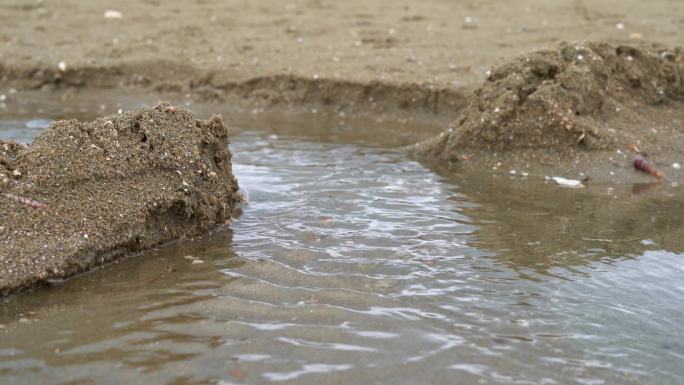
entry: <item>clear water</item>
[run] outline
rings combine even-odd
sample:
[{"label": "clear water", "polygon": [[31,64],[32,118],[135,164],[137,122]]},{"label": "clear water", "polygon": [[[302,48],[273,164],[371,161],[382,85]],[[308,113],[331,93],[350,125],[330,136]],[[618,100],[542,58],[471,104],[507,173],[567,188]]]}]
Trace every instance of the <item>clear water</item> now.
[{"label": "clear water", "polygon": [[[679,187],[659,186],[642,194],[643,186],[597,185],[578,191],[547,184],[540,176],[521,177],[470,171],[439,173],[410,160],[380,139],[365,146],[326,142],[331,130],[318,137],[304,119],[302,132],[274,135],[275,129],[239,130],[233,138],[234,168],[241,185],[249,191],[251,202],[232,229],[206,238],[171,244],[50,288],[5,299],[0,308],[0,384],[239,384],[243,383],[354,384],[684,384],[684,195]],[[55,117],[53,113],[0,116],[0,137],[30,140],[40,127],[34,120]]]}]

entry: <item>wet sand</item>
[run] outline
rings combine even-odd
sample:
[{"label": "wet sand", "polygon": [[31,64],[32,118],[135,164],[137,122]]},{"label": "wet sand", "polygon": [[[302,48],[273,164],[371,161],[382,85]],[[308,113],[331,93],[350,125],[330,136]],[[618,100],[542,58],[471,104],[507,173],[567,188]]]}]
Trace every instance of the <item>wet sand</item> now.
[{"label": "wet sand", "polygon": [[[265,110],[330,111],[349,115],[368,114],[390,119],[417,121],[439,120],[445,128],[458,126],[457,120],[473,92],[482,86],[491,70],[539,49],[558,47],[564,40],[580,46],[586,41],[606,42],[616,47],[652,42],[671,49],[682,41],[681,26],[684,22],[684,3],[673,1],[564,0],[552,2],[533,0],[510,3],[483,0],[458,2],[430,1],[417,4],[408,1],[327,3],[319,1],[264,2],[230,1],[124,1],[113,4],[102,1],[82,2],[74,0],[29,3],[13,0],[0,6],[0,79],[0,89],[35,89],[64,91],[67,96],[84,89],[124,88],[167,95],[186,95],[198,101],[219,103],[260,113]],[[627,130],[636,132],[632,141],[612,149],[624,150],[625,144],[639,146],[638,140],[654,132],[682,134],[681,129],[661,126],[681,123],[677,105],[667,106],[668,122],[631,119],[642,111],[626,102],[624,118],[615,120],[619,125],[634,125]],[[519,155],[506,162],[517,168],[555,162],[559,169],[575,161],[583,164],[571,170],[575,174],[592,167],[595,158],[557,160],[556,150],[541,160]],[[650,154],[663,155],[660,166],[669,166],[682,154],[671,154],[672,147],[649,147]],[[500,163],[501,153],[493,157],[486,150],[488,165]],[[608,169],[593,174],[604,179],[613,174]],[[661,111],[649,111],[648,119],[661,116]],[[530,143],[549,143],[541,139]]]},{"label": "wet sand", "polygon": [[[663,168],[682,160],[683,131],[681,54],[674,47],[681,42],[684,4],[677,1],[555,1],[531,0],[519,2],[481,1],[375,2],[354,1],[333,4],[314,0],[283,2],[158,1],[154,0],[117,2],[65,0],[56,3],[10,0],[0,6],[0,108],[7,108],[18,89],[61,93],[65,100],[75,93],[106,89],[179,96],[259,113],[268,110],[378,116],[399,120],[444,122],[444,140],[425,152],[438,165],[469,160],[477,153],[483,165],[512,173],[547,165],[553,172],[620,180],[630,177],[649,181],[648,175],[633,176],[631,154],[647,152]],[[486,116],[492,98],[507,87],[520,88],[514,81],[519,75],[528,83],[526,58],[539,56],[533,51],[549,47],[559,53],[566,47],[582,47],[577,41],[599,41],[624,58],[636,58],[637,74],[658,73],[636,78],[648,97],[661,86],[650,82],[666,79],[672,86],[664,101],[639,99],[619,88],[634,82],[634,75],[619,73],[633,67],[613,66],[602,69],[595,77],[607,76],[610,87],[598,87],[593,95],[564,93],[565,84],[543,70],[538,87],[547,93],[539,109],[512,109],[513,131],[523,140],[508,147],[509,133],[474,124]],[[111,234],[102,233],[103,247],[86,247],[67,255],[91,255],[75,265],[37,264],[16,280],[10,273],[0,289],[9,291],[43,281],[61,278],[89,267],[94,257],[126,245],[119,255],[206,230],[228,218],[228,206],[188,227],[152,236],[148,242],[132,237],[109,244]],[[7,147],[3,172],[7,180],[2,201],[3,223],[57,228],[24,197],[33,187],[13,188],[15,160],[25,149]],[[672,59],[678,69],[664,74],[647,66],[653,64],[639,55],[621,55],[622,47],[633,48],[650,41],[678,52]],[[20,254],[42,247],[35,237],[43,231],[25,231],[21,243],[12,243],[3,253],[16,261]],[[530,110],[548,119],[555,112],[560,122],[531,135]],[[102,180],[85,178],[91,182],[88,198],[103,202],[107,188]],[[74,219],[58,241],[89,231]],[[73,207],[87,197],[75,195],[69,206],[50,204],[59,195],[38,195],[35,202],[45,199],[51,207]],[[227,175],[224,202],[233,205],[236,182]],[[604,102],[615,112],[610,116],[583,105]],[[173,222],[175,217],[149,222],[141,218],[143,229]],[[558,101],[579,109],[575,111],[547,108]],[[564,117],[573,121],[567,132],[552,131],[565,124]],[[493,90],[487,82],[500,78],[509,79]],[[78,122],[59,123],[67,135]],[[673,169],[667,179],[677,182],[683,174]],[[612,140],[612,125],[620,125],[619,140]],[[104,229],[109,229],[109,216],[97,217]],[[55,178],[63,168],[61,158],[53,168]],[[586,112],[596,120],[584,121],[575,117]],[[206,210],[216,211],[216,202],[206,201]],[[523,148],[526,143],[531,151],[515,152],[509,148]],[[573,74],[577,68],[570,66],[559,72]],[[107,210],[135,217],[133,211]],[[70,218],[67,213],[54,213],[54,217]],[[161,199],[173,207],[174,197]],[[463,126],[462,113],[472,123]],[[579,81],[575,87],[593,86]],[[73,248],[84,241],[66,243]],[[116,182],[131,186],[131,180]],[[23,211],[9,209],[19,204]],[[55,143],[66,139],[55,135]],[[131,199],[125,192],[121,202]],[[44,155],[36,150],[36,160]]]},{"label": "wet sand", "polygon": [[190,112],[166,104],[138,112],[117,114],[85,124],[71,119],[54,123],[28,146],[13,142],[0,142],[0,294],[4,295],[41,284],[58,281],[107,262],[172,240],[199,235],[229,223],[232,210],[238,201],[237,182],[232,173],[231,154],[228,149],[228,131],[219,115],[206,121],[194,120]]},{"label": "wet sand", "polygon": [[575,173],[582,171],[594,178],[605,180],[611,176],[617,181],[633,179],[636,158],[649,158],[648,162],[663,169],[653,173],[657,180],[666,176],[675,182],[682,179],[680,163],[684,157],[684,59],[682,49],[650,44],[611,44],[603,42],[564,43],[523,55],[494,68],[485,83],[475,91],[457,122],[439,136],[416,145],[413,152],[442,165],[460,162],[479,162],[508,169],[528,170],[540,164],[571,166]]}]

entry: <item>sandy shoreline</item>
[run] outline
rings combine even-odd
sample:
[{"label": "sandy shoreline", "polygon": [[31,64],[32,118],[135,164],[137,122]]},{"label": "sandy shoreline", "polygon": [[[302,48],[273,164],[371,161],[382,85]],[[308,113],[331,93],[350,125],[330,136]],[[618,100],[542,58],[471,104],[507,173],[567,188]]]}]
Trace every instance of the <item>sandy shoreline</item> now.
[{"label": "sandy shoreline", "polygon": [[[456,3],[434,0],[417,4],[407,1],[326,3],[318,0],[246,2],[132,0],[117,2],[65,0],[57,2],[11,0],[0,5],[0,108],[7,108],[15,94],[9,90],[70,94],[107,88],[163,95],[185,95],[194,101],[257,111],[283,110],[387,117],[391,119],[440,122],[446,138],[429,151],[440,164],[471,159],[472,142],[481,155],[478,166],[515,173],[548,166],[551,170],[576,175],[589,170],[592,178],[614,181],[649,181],[648,175],[634,175],[628,149],[642,147],[664,167],[682,158],[684,138],[682,104],[684,92],[681,52],[677,50],[664,70],[650,68],[662,51],[633,49],[647,40],[669,48],[681,44],[684,3],[664,0],[650,2],[606,0],[588,1],[579,0],[506,2],[481,0]],[[11,292],[43,281],[65,277],[99,263],[93,255],[120,255],[141,249],[128,238],[117,241],[115,235],[103,233],[102,244],[64,254],[55,265],[36,264],[20,275],[0,274],[0,292]],[[3,222],[23,225],[25,237],[4,237],[14,243],[0,253],[14,253],[7,260],[18,261],[27,250],[40,251],[29,228],[38,222],[52,229],[56,224],[30,215],[23,219],[10,205],[27,205],[20,198],[30,188],[12,188],[1,197]],[[538,89],[543,90],[542,102],[507,112],[513,123],[478,126],[483,117],[500,111],[491,99],[508,100],[512,89],[526,98]],[[230,216],[225,207],[218,213],[166,234],[153,234],[143,248],[210,228]],[[571,60],[552,58],[556,70],[527,65],[525,54],[549,46],[555,52],[573,51]],[[556,111],[561,119],[541,128],[536,136],[526,136],[531,117],[546,114],[560,100],[564,107]],[[607,64],[590,80],[574,60],[588,54],[604,58]],[[563,45],[561,41],[607,41],[607,48],[586,50],[580,42]],[[610,80],[588,93],[564,93],[564,87],[590,88],[605,76]],[[637,63],[636,75],[617,73],[633,67],[614,64],[614,56]],[[651,82],[668,83],[664,100],[646,100],[662,86]],[[591,127],[601,123],[601,145],[594,146]],[[554,130],[568,121],[584,124],[565,133]],[[585,105],[602,104],[607,91],[611,113]],[[140,225],[143,234],[156,219],[151,213]],[[526,143],[534,144],[535,151],[515,153],[509,148],[524,148]],[[558,149],[569,144],[582,148],[568,155]],[[488,85],[492,74],[508,80],[494,86]],[[684,172],[668,174],[668,181],[684,180]],[[61,240],[79,232],[70,223]],[[172,205],[175,198],[152,196],[150,202],[160,200]],[[622,125],[620,136],[605,133],[616,131],[612,125]],[[17,151],[8,147],[5,156],[12,159]],[[199,207],[214,211],[216,201]],[[234,205],[233,191],[227,195],[229,206]],[[513,132],[527,141],[515,143]],[[456,134],[471,131],[466,140]],[[86,254],[85,263],[73,261]],[[555,79],[558,71],[567,81]],[[58,265],[63,261],[75,270]],[[105,188],[116,192],[117,184]],[[509,139],[513,146],[501,145]],[[551,131],[556,137],[545,137]]]},{"label": "sandy shoreline", "polygon": [[[333,4],[309,0],[284,2],[154,1],[123,1],[117,2],[65,0],[57,3],[12,0],[0,6],[0,88],[138,87],[146,90],[192,92],[200,99],[225,100],[234,103],[248,99],[247,104],[267,107],[278,103],[316,103],[333,108],[377,112],[390,110],[423,111],[452,114],[464,106],[464,98],[485,79],[485,72],[504,59],[566,40],[604,40],[614,42],[654,41],[666,45],[680,44],[684,5],[675,1],[597,1],[567,0],[550,3],[541,0],[507,3],[497,1],[445,2],[373,2],[353,1]],[[104,18],[105,11],[113,9],[121,13],[122,18]]]}]

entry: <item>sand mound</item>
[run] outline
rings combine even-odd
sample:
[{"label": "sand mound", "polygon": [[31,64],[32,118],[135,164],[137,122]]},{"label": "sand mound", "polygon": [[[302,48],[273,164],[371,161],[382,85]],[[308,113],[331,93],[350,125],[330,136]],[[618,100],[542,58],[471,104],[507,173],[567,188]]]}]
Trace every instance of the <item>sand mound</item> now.
[{"label": "sand mound", "polygon": [[[579,44],[563,43],[557,46],[521,56],[493,70],[484,85],[475,92],[455,125],[439,137],[417,145],[416,150],[420,155],[442,161],[456,161],[469,158],[474,154],[490,155],[494,153],[526,152],[538,150],[563,156],[578,151],[609,150],[633,144],[657,153],[662,146],[667,146],[668,135],[678,133],[684,94],[684,67],[682,48],[670,49],[648,44],[631,45],[614,45],[606,43],[591,43]],[[660,131],[660,138],[646,135],[654,126]]]},{"label": "sand mound", "polygon": [[5,294],[49,280],[60,279],[122,255],[148,248],[166,241],[200,234],[226,222],[237,200],[237,182],[231,171],[231,155],[228,149],[228,131],[220,116],[213,116],[209,121],[195,121],[190,112],[163,104],[151,109],[144,109],[136,113],[122,113],[84,124],[74,120],[57,122],[37,137],[30,147],[10,142],[0,142],[0,292]]}]

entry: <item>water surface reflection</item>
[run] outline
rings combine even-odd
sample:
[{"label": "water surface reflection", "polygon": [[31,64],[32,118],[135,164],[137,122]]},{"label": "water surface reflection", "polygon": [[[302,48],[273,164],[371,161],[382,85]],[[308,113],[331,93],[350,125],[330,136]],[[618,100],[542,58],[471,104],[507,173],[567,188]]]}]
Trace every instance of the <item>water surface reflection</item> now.
[{"label": "water surface reflection", "polygon": [[[51,288],[6,299],[0,310],[0,380],[4,383],[118,384],[351,383],[484,383],[547,384],[566,383],[677,384],[682,376],[684,297],[679,189],[666,186],[635,196],[628,186],[593,186],[585,190],[567,190],[544,184],[541,178],[520,179],[481,173],[436,174],[379,142],[367,147],[307,139],[292,133],[241,130],[234,138],[235,173],[252,198],[242,217],[227,230],[202,239],[172,244]],[[5,135],[14,128],[7,120],[0,124]]]}]

